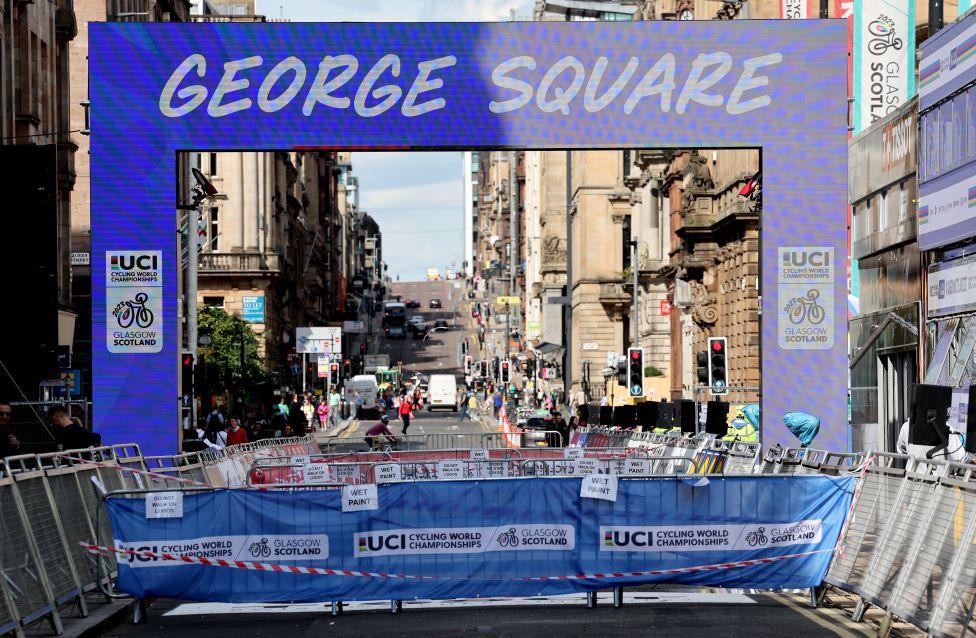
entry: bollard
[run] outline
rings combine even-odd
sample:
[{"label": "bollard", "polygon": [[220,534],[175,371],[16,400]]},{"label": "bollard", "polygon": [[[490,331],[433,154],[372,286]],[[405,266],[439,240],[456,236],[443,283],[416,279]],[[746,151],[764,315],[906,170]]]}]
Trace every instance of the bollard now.
[{"label": "bollard", "polygon": [[343,605],[342,601],[332,601],[331,606],[331,616],[340,616],[343,612]]},{"label": "bollard", "polygon": [[624,591],[622,586],[616,586],[613,591],[613,606],[616,610],[623,606],[623,595]]},{"label": "bollard", "polygon": [[596,608],[598,604],[597,593],[596,591],[591,591],[586,593],[587,608],[590,609]]},{"label": "bollard", "polygon": [[402,600],[391,600],[391,613],[396,614],[402,612]]}]

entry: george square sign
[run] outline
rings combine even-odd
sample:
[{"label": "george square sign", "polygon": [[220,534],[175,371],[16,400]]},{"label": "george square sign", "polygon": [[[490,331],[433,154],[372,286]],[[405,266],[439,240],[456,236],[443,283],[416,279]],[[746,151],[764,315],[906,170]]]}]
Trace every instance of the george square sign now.
[{"label": "george square sign", "polygon": [[377,150],[507,148],[762,147],[765,200],[762,215],[762,406],[764,443],[793,442],[781,421],[787,411],[804,411],[822,418],[818,448],[847,449],[846,191],[847,187],[847,32],[841,20],[735,21],[676,22],[338,23],[92,23],[90,45],[93,260],[106,266],[93,269],[93,386],[97,428],[108,442],[137,441],[147,455],[178,451],[178,247],[176,229],[176,152],[183,150],[373,149]]}]

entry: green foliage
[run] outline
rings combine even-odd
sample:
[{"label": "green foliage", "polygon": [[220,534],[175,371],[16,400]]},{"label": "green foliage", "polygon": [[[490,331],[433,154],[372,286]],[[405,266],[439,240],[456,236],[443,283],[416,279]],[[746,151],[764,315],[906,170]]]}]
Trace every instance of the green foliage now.
[{"label": "green foliage", "polygon": [[646,366],[644,372],[644,377],[663,377],[664,373],[659,369],[653,366]]},{"label": "green foliage", "polygon": [[[198,313],[199,336],[210,336],[211,342],[205,346],[199,346],[198,353],[207,365],[216,367],[220,372],[220,379],[225,388],[240,383],[249,385],[266,382],[269,376],[264,369],[263,362],[258,350],[258,340],[246,322],[218,307],[200,307]],[[244,369],[241,368],[241,345],[242,337],[244,342]]]}]

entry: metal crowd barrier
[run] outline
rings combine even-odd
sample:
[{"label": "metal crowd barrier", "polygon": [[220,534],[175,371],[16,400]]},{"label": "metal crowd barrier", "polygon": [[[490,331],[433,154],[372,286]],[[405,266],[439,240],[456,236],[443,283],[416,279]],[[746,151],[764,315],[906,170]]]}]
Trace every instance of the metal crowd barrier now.
[{"label": "metal crowd barrier", "polygon": [[168,456],[143,457],[138,445],[130,444],[6,457],[0,464],[0,634],[25,635],[26,628],[46,620],[55,634],[63,633],[63,618],[69,614],[88,615],[86,596],[108,586],[118,570],[115,557],[84,552],[78,543],[114,538],[108,518],[102,510],[100,493],[124,490],[185,489],[192,482],[205,486],[226,487],[221,473],[211,471],[229,459],[249,459],[249,455],[292,456],[318,452],[311,437],[265,441],[219,450]]},{"label": "metal crowd barrier", "polygon": [[[510,433],[501,432],[489,433],[441,433],[397,435],[397,441],[391,443],[378,440],[375,444],[380,450],[399,451],[409,450],[490,449],[508,449],[514,447],[524,447],[524,443],[536,441],[540,443],[539,447],[563,447],[564,443],[562,435],[556,431],[529,431]],[[371,450],[365,436],[357,437],[338,437],[330,438],[320,443],[322,450],[332,453],[351,452],[365,452]]]}]

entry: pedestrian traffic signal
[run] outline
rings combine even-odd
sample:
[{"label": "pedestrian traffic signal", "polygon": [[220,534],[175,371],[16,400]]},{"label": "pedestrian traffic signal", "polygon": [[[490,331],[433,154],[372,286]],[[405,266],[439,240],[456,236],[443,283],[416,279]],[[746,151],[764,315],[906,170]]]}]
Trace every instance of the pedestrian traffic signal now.
[{"label": "pedestrian traffic signal", "polygon": [[184,352],[181,359],[181,402],[183,407],[187,408],[191,407],[194,394],[194,356],[192,353]]},{"label": "pedestrian traffic signal", "polygon": [[708,380],[709,370],[708,366],[709,362],[709,354],[706,352],[701,352],[696,355],[697,375],[697,380],[700,385],[708,385]]},{"label": "pedestrian traffic signal", "polygon": [[330,364],[330,368],[329,383],[339,383],[339,365],[336,361]]},{"label": "pedestrian traffic signal", "polygon": [[479,362],[480,366],[480,376],[483,378],[488,378],[489,374],[489,363],[486,359]]},{"label": "pedestrian traffic signal", "polygon": [[511,374],[511,364],[509,360],[502,360],[500,363],[500,370],[499,377],[500,383],[504,384],[508,384],[510,382]]},{"label": "pedestrian traffic signal", "polygon": [[644,348],[629,348],[627,355],[627,372],[629,395],[635,397],[644,395]]},{"label": "pedestrian traffic signal", "polygon": [[709,364],[708,369],[708,383],[710,390],[713,395],[723,395],[728,394],[727,365],[727,339],[724,337],[710,337],[708,341]]},{"label": "pedestrian traffic signal", "polygon": [[469,355],[465,355],[464,368],[465,374],[470,374],[473,366],[473,356]]}]

